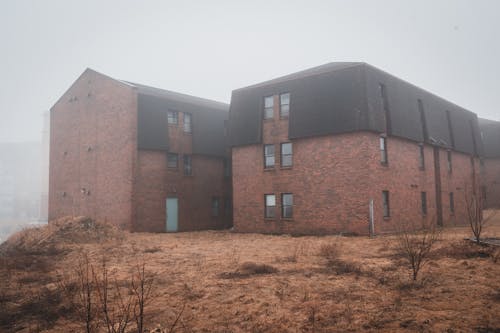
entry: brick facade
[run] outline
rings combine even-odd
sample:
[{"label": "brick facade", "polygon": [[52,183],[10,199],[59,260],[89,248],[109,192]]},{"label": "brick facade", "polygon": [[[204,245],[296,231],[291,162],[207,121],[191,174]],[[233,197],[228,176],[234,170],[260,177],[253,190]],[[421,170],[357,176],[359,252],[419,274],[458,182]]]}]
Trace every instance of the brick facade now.
[{"label": "brick facade", "polygon": [[[91,70],[86,70],[54,106],[51,110],[49,203],[49,221],[64,216],[83,215],[108,222],[133,231],[162,232],[166,230],[166,197],[177,197],[179,201],[178,231],[222,228],[231,226],[230,179],[224,175],[224,158],[193,153],[192,134],[183,132],[183,112],[179,110],[179,125],[168,127],[169,151],[179,154],[179,166],[176,170],[167,168],[167,152],[160,150],[139,150],[137,144],[138,120],[137,92],[133,85],[107,77]],[[192,160],[192,175],[184,176],[182,155],[190,155]],[[212,207],[212,198],[219,198],[219,214],[214,214]]]},{"label": "brick facade", "polygon": [[484,208],[500,208],[500,158],[488,158],[483,161],[482,170],[484,181],[483,183],[484,185],[483,189],[482,189],[485,201]]},{"label": "brick facade", "polygon": [[[388,164],[381,164],[380,135],[372,132],[355,132],[337,135],[320,136],[290,140],[288,136],[288,119],[279,119],[279,102],[275,96],[274,109],[274,119],[262,121],[262,144],[232,147],[233,177],[234,230],[242,232],[285,233],[307,234],[344,233],[367,234],[369,230],[369,200],[374,199],[374,220],[376,233],[393,232],[395,223],[420,221],[427,222],[436,218],[436,198],[434,154],[434,146],[424,145],[425,167],[421,168],[419,164],[420,145],[416,142],[389,136],[387,140]],[[473,183],[473,169],[469,155],[451,151],[452,171],[447,171],[448,150],[436,148],[439,156],[443,225],[465,224],[464,189]],[[280,143],[293,142],[293,167],[280,167]],[[293,218],[281,218],[281,193],[293,193]],[[264,199],[265,194],[276,194],[276,218],[264,218],[265,207]],[[275,168],[264,169],[264,144],[275,144]],[[382,193],[389,190],[390,217],[383,217]],[[427,202],[427,215],[422,215],[421,192],[426,192]],[[449,192],[453,192],[454,202],[454,212],[450,211]],[[475,167],[479,165],[478,159],[474,158]],[[478,182],[479,174],[476,169],[475,176]]]}]

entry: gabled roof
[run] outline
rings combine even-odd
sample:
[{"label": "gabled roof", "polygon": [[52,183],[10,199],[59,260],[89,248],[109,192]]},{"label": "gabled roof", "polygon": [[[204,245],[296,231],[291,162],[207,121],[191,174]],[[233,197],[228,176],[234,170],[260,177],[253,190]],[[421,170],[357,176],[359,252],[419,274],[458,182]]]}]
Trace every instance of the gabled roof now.
[{"label": "gabled roof", "polygon": [[142,94],[174,100],[180,102],[187,103],[213,109],[228,110],[229,104],[216,101],[185,94],[162,89],[140,84],[127,81],[121,81],[134,87],[137,89],[138,93]]},{"label": "gabled roof", "polygon": [[[337,134],[358,131],[371,131],[441,146],[468,154],[481,155],[482,149],[476,114],[370,65],[362,62],[342,62],[326,64],[233,91],[231,100],[229,129],[230,143],[234,146],[262,143],[262,105],[264,97],[285,92],[290,92],[289,138],[293,139],[313,136]],[[382,88],[386,97],[381,98]]]},{"label": "gabled roof", "polygon": [[235,90],[261,87],[265,86],[302,78],[318,75],[335,71],[351,67],[364,65],[366,63],[360,62],[332,62],[325,64],[304,70],[283,76],[256,84],[241,88]]}]

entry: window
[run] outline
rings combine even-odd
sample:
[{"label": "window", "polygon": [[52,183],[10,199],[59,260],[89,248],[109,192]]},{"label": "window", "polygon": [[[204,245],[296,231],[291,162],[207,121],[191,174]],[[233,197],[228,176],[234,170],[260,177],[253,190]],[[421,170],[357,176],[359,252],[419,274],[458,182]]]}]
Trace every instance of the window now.
[{"label": "window", "polygon": [[219,214],[219,198],[215,197],[213,197],[212,200],[212,216],[218,216]]},{"label": "window", "polygon": [[453,214],[454,214],[455,210],[454,203],[454,194],[455,193],[451,192],[449,194],[449,201],[450,213]]},{"label": "window", "polygon": [[178,123],[178,113],[177,111],[173,111],[169,110],[168,113],[168,124],[171,125],[177,125]]},{"label": "window", "polygon": [[264,119],[272,119],[273,117],[274,98],[273,96],[268,96],[264,98],[264,116],[263,114]]},{"label": "window", "polygon": [[192,175],[192,159],[190,155],[183,155],[183,159],[184,175]]},{"label": "window", "polygon": [[382,100],[383,108],[385,117],[386,127],[386,133],[391,134],[391,121],[389,104],[386,86],[385,85],[380,83],[379,85],[381,98]]},{"label": "window", "polygon": [[229,161],[225,158],[223,160],[223,170],[224,176],[225,178],[229,178],[231,174],[231,166]]},{"label": "window", "polygon": [[390,215],[390,208],[389,195],[389,191],[383,190],[385,191],[382,191],[383,209],[383,216],[385,217],[389,217]]},{"label": "window", "polygon": [[426,142],[428,142],[429,138],[428,132],[427,125],[424,108],[423,103],[421,99],[418,99],[418,108],[420,116],[420,120],[422,129],[423,140]]},{"label": "window", "polygon": [[452,154],[450,150],[448,150],[447,153],[447,168],[449,173],[452,173]]},{"label": "window", "polygon": [[292,218],[293,216],[293,194],[289,193],[283,193],[281,196],[282,216],[284,218]]},{"label": "window", "polygon": [[191,114],[187,113],[184,113],[184,120],[183,124],[184,132],[187,133],[192,133],[192,118]]},{"label": "window", "polygon": [[275,163],[275,149],[274,145],[270,144],[271,145],[264,145],[264,167],[266,168],[270,168],[274,167]]},{"label": "window", "polygon": [[178,154],[174,153],[168,153],[167,156],[167,164],[168,168],[178,168]]},{"label": "window", "polygon": [[424,150],[424,146],[425,145],[421,144],[419,146],[419,168],[422,170],[426,169],[425,168],[425,159]]},{"label": "window", "polygon": [[229,197],[225,197],[224,202],[224,210],[225,216],[231,216],[231,210],[232,212],[231,203],[231,198]]},{"label": "window", "polygon": [[283,93],[281,94],[280,95],[280,117],[284,118],[289,116],[290,98],[290,93]]},{"label": "window", "polygon": [[292,143],[282,143],[281,146],[281,166],[283,167],[287,167],[292,166],[292,158],[293,154],[292,149]]},{"label": "window", "polygon": [[381,163],[384,164],[388,164],[387,147],[387,141],[386,137],[380,137],[380,145],[381,159]]},{"label": "window", "polygon": [[266,194],[265,197],[265,217],[268,218],[275,218],[276,200],[275,195],[273,194]]},{"label": "window", "polygon": [[421,192],[421,207],[422,213],[423,215],[427,215],[427,199],[426,192]]}]

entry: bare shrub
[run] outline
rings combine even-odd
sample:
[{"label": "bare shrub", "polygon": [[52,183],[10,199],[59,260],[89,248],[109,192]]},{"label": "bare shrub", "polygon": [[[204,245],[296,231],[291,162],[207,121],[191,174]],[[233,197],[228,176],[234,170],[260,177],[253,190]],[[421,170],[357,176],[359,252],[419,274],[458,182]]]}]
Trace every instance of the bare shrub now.
[{"label": "bare shrub", "polygon": [[156,246],[154,247],[152,247],[144,249],[143,253],[155,253],[160,252],[163,250],[160,247]]},{"label": "bare shrub", "polygon": [[278,272],[278,269],[273,266],[266,264],[260,264],[252,262],[245,262],[239,266],[237,270],[233,272],[226,272],[219,274],[219,277],[227,279],[248,277],[254,275],[272,274]]},{"label": "bare shrub", "polygon": [[145,307],[149,302],[152,296],[152,293],[155,275],[147,272],[146,271],[144,262],[136,265],[136,271],[132,278],[131,283],[131,288],[132,294],[135,299],[135,304],[134,302],[133,309],[134,319],[136,323],[138,333],[144,333],[144,327]]},{"label": "bare shrub", "polygon": [[329,266],[333,266],[340,256],[341,254],[341,247],[339,243],[337,242],[330,242],[322,245],[321,246],[319,250],[318,255],[326,259],[327,263]]},{"label": "bare shrub", "polygon": [[464,193],[466,209],[466,217],[472,232],[474,236],[474,240],[479,244],[481,240],[481,235],[487,222],[493,218],[497,211],[489,211],[485,217],[483,210],[483,202],[481,195],[478,194],[478,190],[476,188],[472,188],[466,185],[465,188]]},{"label": "bare shrub", "polygon": [[434,222],[427,226],[423,225],[420,229],[409,223],[403,223],[399,225],[399,232],[397,236],[397,253],[405,259],[411,268],[413,281],[417,281],[418,274],[423,266],[429,261],[430,254],[433,247],[440,238],[441,232],[436,226]]}]

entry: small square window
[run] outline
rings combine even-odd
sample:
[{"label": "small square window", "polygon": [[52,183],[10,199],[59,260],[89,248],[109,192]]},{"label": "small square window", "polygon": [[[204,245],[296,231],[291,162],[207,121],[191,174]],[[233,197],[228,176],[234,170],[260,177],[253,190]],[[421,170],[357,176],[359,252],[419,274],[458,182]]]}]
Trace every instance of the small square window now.
[{"label": "small square window", "polygon": [[284,118],[289,116],[290,102],[290,93],[283,93],[281,94],[280,95],[280,117]]},{"label": "small square window", "polygon": [[281,146],[281,166],[286,167],[292,166],[292,158],[293,154],[292,149],[292,143],[282,143]]},{"label": "small square window", "polygon": [[185,133],[192,133],[192,118],[191,114],[187,113],[184,113],[183,128]]},{"label": "small square window", "polygon": [[273,168],[275,164],[275,148],[273,144],[268,144],[270,145],[264,145],[264,167],[267,168]]},{"label": "small square window", "polygon": [[274,96],[268,96],[264,98],[264,113],[263,115],[264,119],[272,119],[273,117],[274,100]]},{"label": "small square window", "polygon": [[282,213],[282,217],[285,218],[292,218],[293,216],[293,194],[289,193],[283,193],[281,196]]},{"label": "small square window", "polygon": [[389,191],[384,190],[383,192],[382,190],[383,216],[385,217],[389,217],[390,215],[390,208],[389,195]]},{"label": "small square window", "polygon": [[276,198],[274,194],[266,194],[265,197],[265,217],[268,218],[275,218],[276,200]]},{"label": "small square window", "polygon": [[192,175],[192,159],[190,155],[183,155],[183,159],[184,175]]},{"label": "small square window", "polygon": [[167,156],[167,167],[173,169],[177,169],[178,167],[178,154],[174,153],[168,153]]},{"label": "small square window", "polygon": [[176,111],[169,110],[168,113],[168,124],[171,125],[178,125],[178,112]]}]

